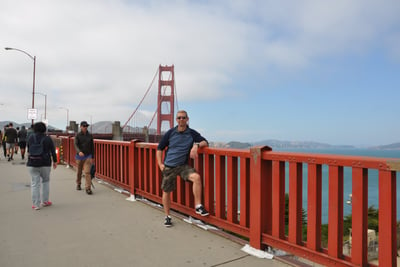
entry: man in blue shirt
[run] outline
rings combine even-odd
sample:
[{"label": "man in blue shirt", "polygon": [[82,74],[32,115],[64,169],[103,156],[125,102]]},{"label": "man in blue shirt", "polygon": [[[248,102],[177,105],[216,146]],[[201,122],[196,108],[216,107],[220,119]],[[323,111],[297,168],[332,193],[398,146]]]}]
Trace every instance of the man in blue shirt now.
[{"label": "man in blue shirt", "polygon": [[[178,125],[166,132],[158,145],[156,154],[159,167],[163,174],[163,178],[161,187],[163,191],[162,198],[164,209],[166,215],[164,225],[168,227],[172,226],[170,214],[170,193],[176,189],[176,181],[178,174],[184,181],[191,181],[193,184],[193,191],[195,203],[195,209],[196,213],[205,216],[210,215],[201,203],[202,189],[202,181],[200,176],[192,166],[188,165],[189,156],[192,158],[197,158],[199,148],[208,146],[208,141],[196,131],[188,127],[188,122],[189,118],[186,111],[182,110],[177,112],[176,119]],[[167,148],[164,161],[162,160],[163,150]]]}]

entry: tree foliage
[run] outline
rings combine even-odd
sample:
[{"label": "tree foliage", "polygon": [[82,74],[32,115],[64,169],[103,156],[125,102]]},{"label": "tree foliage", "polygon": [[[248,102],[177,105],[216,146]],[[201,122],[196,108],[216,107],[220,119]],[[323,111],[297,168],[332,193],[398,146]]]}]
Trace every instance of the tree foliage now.
[{"label": "tree foliage", "polygon": [[[368,208],[368,229],[372,229],[379,233],[379,211],[373,205]],[[352,228],[352,214],[344,216],[343,227],[343,232],[344,236],[349,236],[349,229]],[[289,214],[289,196],[287,192],[285,195],[285,231],[286,235],[288,234]],[[302,208],[302,222],[303,236],[303,240],[307,241],[307,212]],[[321,225],[321,239],[322,245],[327,244],[328,234],[328,224]]]},{"label": "tree foliage", "polygon": [[[376,209],[373,205],[368,208],[368,229],[372,229],[376,231],[377,232],[379,232],[379,209]],[[352,214],[350,214],[344,217],[344,225],[343,223],[344,230],[344,234],[345,236],[349,235],[349,229],[352,228]]]}]

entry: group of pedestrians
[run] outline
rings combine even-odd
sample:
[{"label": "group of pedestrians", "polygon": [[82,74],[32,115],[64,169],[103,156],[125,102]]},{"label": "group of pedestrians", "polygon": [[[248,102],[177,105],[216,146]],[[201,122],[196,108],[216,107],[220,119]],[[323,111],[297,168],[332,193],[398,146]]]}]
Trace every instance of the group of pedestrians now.
[{"label": "group of pedestrians", "polygon": [[11,121],[9,124],[5,125],[3,131],[0,130],[0,136],[2,144],[4,158],[9,161],[14,160],[14,155],[18,153],[18,149],[20,150],[21,158],[24,159],[25,155],[26,143],[29,132],[23,125],[20,130],[18,126],[16,129]]},{"label": "group of pedestrians", "polygon": [[[49,187],[51,167],[56,170],[57,166],[57,159],[54,142],[50,137],[46,135],[46,125],[41,122],[33,124],[33,134],[29,137],[27,142],[28,146],[28,159],[27,164],[29,172],[31,176],[31,181],[32,209],[37,210],[43,207],[51,206],[53,204],[49,199]],[[76,151],[77,175],[76,183],[77,185],[76,189],[81,191],[81,182],[82,174],[84,171],[86,183],[85,185],[86,193],[90,195],[92,194],[91,187],[91,174],[90,172],[93,161],[94,153],[94,149],[93,136],[86,130],[89,125],[86,121],[82,121],[80,125],[81,130],[75,137],[74,143]]]},{"label": "group of pedestrians", "polygon": [[[164,225],[168,227],[172,226],[172,219],[170,215],[171,197],[171,192],[176,189],[176,182],[178,175],[185,181],[189,181],[193,184],[192,188],[195,202],[195,212],[202,216],[208,216],[209,213],[202,204],[202,181],[199,173],[193,167],[189,165],[189,158],[197,159],[198,153],[198,149],[208,146],[208,141],[199,133],[195,130],[189,127],[189,118],[186,111],[181,110],[176,113],[177,126],[170,129],[164,134],[158,145],[157,150],[156,157],[158,165],[162,173],[162,199],[165,215]],[[33,134],[27,137],[28,157],[27,164],[31,178],[32,209],[38,210],[42,207],[50,206],[52,203],[49,199],[49,187],[51,167],[56,169],[57,165],[57,160],[54,142],[50,137],[46,135],[46,124],[39,122],[33,125]],[[85,121],[80,122],[80,132],[76,134],[74,142],[76,153],[75,159],[77,164],[76,185],[76,190],[82,190],[81,182],[83,172],[85,175],[85,190],[88,195],[92,194],[91,188],[92,184],[91,177],[91,171],[95,154],[93,136],[88,130],[89,124]],[[10,124],[5,133],[7,148],[12,148],[16,141],[18,134]]]},{"label": "group of pedestrians", "polygon": [[[27,164],[31,179],[32,209],[39,210],[43,207],[51,206],[53,204],[49,199],[49,187],[51,167],[55,169],[57,168],[57,160],[54,142],[50,137],[46,135],[46,126],[43,122],[34,123],[33,130],[33,134],[29,137],[27,142],[28,146],[28,159]],[[77,174],[76,183],[76,189],[81,191],[81,184],[82,174],[85,173],[85,190],[88,195],[92,195],[91,186],[91,168],[93,163],[94,153],[94,144],[92,135],[87,129],[89,125],[86,121],[82,121],[80,124],[81,131],[75,136],[74,144],[76,151]]]}]

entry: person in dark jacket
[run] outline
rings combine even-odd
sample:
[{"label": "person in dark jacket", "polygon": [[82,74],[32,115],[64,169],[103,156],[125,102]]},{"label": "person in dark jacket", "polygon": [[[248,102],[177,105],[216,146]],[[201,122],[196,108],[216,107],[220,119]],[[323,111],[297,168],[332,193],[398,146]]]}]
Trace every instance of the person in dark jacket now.
[{"label": "person in dark jacket", "polygon": [[89,124],[85,121],[80,122],[80,131],[75,137],[74,144],[76,151],[76,155],[75,157],[77,165],[77,173],[76,186],[76,190],[81,190],[81,185],[82,171],[85,175],[85,187],[86,193],[90,195],[92,194],[91,187],[91,174],[90,172],[93,161],[94,155],[94,147],[93,136],[89,133],[88,128]]},{"label": "person in dark jacket", "polygon": [[4,158],[7,158],[7,152],[6,141],[6,137],[5,133],[8,127],[8,125],[4,125],[4,129],[2,137],[2,143],[4,155]]},{"label": "person in dark jacket", "polygon": [[25,126],[22,126],[20,131],[18,133],[18,145],[20,149],[21,153],[21,158],[24,159],[25,155],[26,144],[27,136],[27,131]]},{"label": "person in dark jacket", "polygon": [[[51,167],[52,165],[55,170],[57,166],[57,159],[56,155],[55,148],[53,141],[49,136],[45,135],[46,129],[46,125],[41,122],[36,122],[33,127],[34,132],[28,140],[28,159],[27,164],[31,177],[31,181],[32,209],[38,210],[42,207],[49,206],[53,204],[49,199],[49,187]],[[43,152],[42,156],[36,156],[34,157],[29,155],[30,149],[29,151],[30,146],[34,144],[41,143],[42,139]],[[42,196],[40,194],[42,190]]]}]

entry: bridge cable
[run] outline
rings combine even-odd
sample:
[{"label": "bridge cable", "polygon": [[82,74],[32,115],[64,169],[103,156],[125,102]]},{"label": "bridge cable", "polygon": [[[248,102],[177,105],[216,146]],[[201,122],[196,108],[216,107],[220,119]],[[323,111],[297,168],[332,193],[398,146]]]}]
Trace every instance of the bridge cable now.
[{"label": "bridge cable", "polygon": [[177,111],[179,111],[178,98],[176,87],[176,74],[175,77],[174,88],[175,96],[175,100]]},{"label": "bridge cable", "polygon": [[157,68],[157,70],[153,78],[151,83],[146,92],[144,96],[140,102],[139,104],[134,111],[130,116],[126,122],[122,127],[122,129],[124,129],[130,121],[135,114],[142,103],[149,92],[155,80],[155,78],[156,78],[159,71],[159,68]]}]

